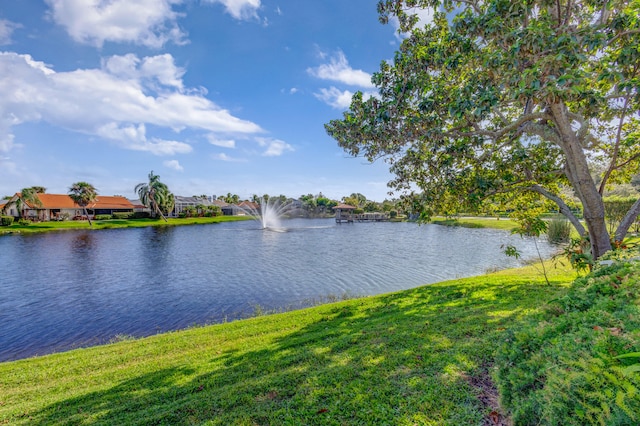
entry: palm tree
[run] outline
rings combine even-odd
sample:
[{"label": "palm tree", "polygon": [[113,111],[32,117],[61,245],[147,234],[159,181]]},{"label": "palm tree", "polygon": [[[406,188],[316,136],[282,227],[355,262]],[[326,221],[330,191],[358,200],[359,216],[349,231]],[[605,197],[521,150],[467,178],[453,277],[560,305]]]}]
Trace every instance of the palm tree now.
[{"label": "palm tree", "polygon": [[97,192],[94,186],[86,182],[77,182],[72,185],[69,190],[69,195],[72,200],[77,204],[82,207],[84,212],[87,217],[90,226],[92,227],[92,223],[86,208],[87,205],[97,200]]},{"label": "palm tree", "polygon": [[[24,215],[24,211],[26,207],[30,207],[34,206],[38,207],[43,206],[37,194],[39,193],[38,188],[40,187],[31,187],[29,188],[23,188],[20,192],[15,202],[16,208],[18,212],[18,215],[21,219]],[[10,202],[5,205],[5,209],[9,207]]]},{"label": "palm tree", "polygon": [[153,212],[158,214],[167,222],[166,218],[162,212],[160,207],[164,207],[166,208],[173,204],[173,194],[171,194],[167,186],[159,180],[159,176],[153,174],[153,170],[148,174],[149,182],[136,185],[135,190],[139,197],[142,204],[152,209]]}]

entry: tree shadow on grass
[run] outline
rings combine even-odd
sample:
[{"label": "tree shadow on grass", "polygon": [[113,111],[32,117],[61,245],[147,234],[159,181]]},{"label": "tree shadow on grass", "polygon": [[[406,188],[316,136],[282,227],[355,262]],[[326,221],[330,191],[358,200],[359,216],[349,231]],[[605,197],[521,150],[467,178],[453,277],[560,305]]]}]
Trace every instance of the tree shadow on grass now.
[{"label": "tree shadow on grass", "polygon": [[527,316],[535,314],[538,299],[546,293],[558,291],[558,287],[519,283],[495,285],[476,282],[469,287],[456,283],[423,287],[411,291],[326,305],[313,314],[314,318],[290,333],[277,337],[259,349],[252,349],[251,345],[218,355],[210,351],[202,352],[202,364],[165,368],[124,381],[112,388],[62,400],[30,415],[32,424],[139,424],[299,425],[432,424],[486,424],[489,411],[480,389],[474,387],[474,377],[485,375],[495,347],[506,327]]}]

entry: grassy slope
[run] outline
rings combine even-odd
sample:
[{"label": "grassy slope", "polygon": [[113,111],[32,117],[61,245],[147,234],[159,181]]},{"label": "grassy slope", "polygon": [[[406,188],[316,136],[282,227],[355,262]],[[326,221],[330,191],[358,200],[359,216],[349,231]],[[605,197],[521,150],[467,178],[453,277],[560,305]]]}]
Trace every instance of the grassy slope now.
[{"label": "grassy slope", "polygon": [[488,217],[459,217],[461,218],[449,219],[434,219],[431,223],[448,226],[474,227],[475,228],[489,228],[500,229],[510,231],[518,227],[518,224],[513,220],[506,218],[500,218],[500,219]]},{"label": "grassy slope", "polygon": [[431,285],[406,291],[330,304],[303,310],[160,335],[143,339],[0,364],[0,424],[205,424],[228,425],[277,424],[299,425],[386,424],[403,425],[482,424],[494,407],[487,371],[492,361],[496,343],[508,328],[537,311],[543,302],[563,294],[574,273],[553,270],[551,287],[544,284],[542,276],[532,267]]},{"label": "grassy slope", "polygon": [[4,234],[19,233],[38,233],[62,230],[81,229],[104,229],[157,226],[168,226],[217,223],[230,221],[247,220],[252,218],[248,216],[219,216],[207,218],[208,217],[186,218],[182,219],[176,218],[169,218],[166,223],[163,219],[140,219],[128,220],[124,219],[96,220],[92,221],[93,226],[90,227],[88,221],[37,222],[27,225],[19,225],[17,222],[8,227],[0,227],[0,235]]}]

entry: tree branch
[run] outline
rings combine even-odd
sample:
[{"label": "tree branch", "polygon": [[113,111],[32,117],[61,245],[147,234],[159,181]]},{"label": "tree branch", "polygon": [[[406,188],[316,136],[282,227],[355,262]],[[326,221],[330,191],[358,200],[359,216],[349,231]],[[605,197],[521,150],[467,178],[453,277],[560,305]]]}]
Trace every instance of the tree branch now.
[{"label": "tree branch", "polygon": [[608,46],[617,39],[627,35],[638,34],[640,33],[640,29],[633,29],[635,30],[630,30],[617,34],[613,37],[607,42],[606,46]]},{"label": "tree branch", "polygon": [[527,188],[532,191],[537,192],[550,200],[554,202],[558,205],[560,213],[562,213],[572,224],[581,236],[585,236],[586,232],[584,227],[570,209],[564,201],[558,196],[554,194],[542,187],[538,185],[533,185]]},{"label": "tree branch", "polygon": [[603,177],[598,192],[602,195],[611,174],[615,169],[617,160],[619,155],[619,151],[621,139],[622,129],[628,106],[629,100],[629,95],[626,95],[620,118],[618,126],[613,155],[612,153],[610,164]]},{"label": "tree branch", "polygon": [[633,223],[636,219],[640,213],[640,199],[638,199],[633,205],[622,220],[619,225],[615,233],[615,241],[619,242],[623,241],[626,236],[629,228]]},{"label": "tree branch", "polygon": [[466,4],[472,7],[472,8],[477,14],[481,14],[482,10],[478,7],[477,3],[469,0],[459,0],[460,3]]},{"label": "tree branch", "polygon": [[535,120],[543,119],[547,119],[549,118],[548,114],[541,112],[543,113],[534,113],[523,115],[513,122],[512,123],[501,128],[493,131],[479,129],[473,132],[460,132],[454,129],[452,132],[445,132],[450,136],[459,137],[485,136],[497,141],[499,139],[508,133],[515,130],[519,130],[520,127]]}]

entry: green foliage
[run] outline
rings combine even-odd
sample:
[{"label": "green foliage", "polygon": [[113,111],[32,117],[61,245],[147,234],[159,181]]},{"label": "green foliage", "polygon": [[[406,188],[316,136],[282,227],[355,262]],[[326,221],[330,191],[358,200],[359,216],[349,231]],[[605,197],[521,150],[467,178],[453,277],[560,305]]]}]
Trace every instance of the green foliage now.
[{"label": "green foliage", "polygon": [[571,226],[566,218],[558,216],[555,216],[548,222],[547,227],[547,237],[549,242],[555,244],[559,244],[566,243],[570,242]]},{"label": "green foliage", "polygon": [[24,218],[20,218],[18,221],[18,224],[22,226],[27,226],[31,225],[32,221],[28,219]]},{"label": "green foliage", "polygon": [[565,246],[560,254],[554,257],[555,260],[559,260],[562,257],[566,258],[574,269],[580,272],[591,270],[595,263],[594,259],[589,250],[589,243],[588,238],[570,238],[569,244]]},{"label": "green foliage", "polygon": [[606,217],[610,233],[613,233],[616,228],[636,201],[637,201],[637,197],[625,197],[611,196],[603,198],[603,202],[604,204]]},{"label": "green foliage", "polygon": [[86,182],[75,182],[69,189],[69,195],[72,200],[77,204],[83,208],[84,213],[88,220],[90,226],[92,226],[91,220],[86,208],[88,204],[93,203],[97,198],[97,191],[95,187],[91,184]]},{"label": "green foliage", "polygon": [[[126,219],[135,218],[136,213],[126,212],[115,212],[111,215],[113,219]],[[147,216],[148,218],[148,213]]]},{"label": "green foliage", "polygon": [[112,215],[110,214],[101,214],[99,215],[95,215],[94,219],[97,220],[108,220],[112,219]]},{"label": "green foliage", "polygon": [[511,245],[508,245],[500,247],[504,249],[504,252],[506,256],[513,257],[518,260],[521,256],[521,255],[520,251],[515,246]]},{"label": "green foliage", "polygon": [[[487,203],[513,203],[525,211],[530,203],[517,201],[533,195],[551,200],[582,236],[586,234],[562,188],[572,188],[580,195],[592,248],[595,259],[611,248],[603,213],[602,191],[610,183],[627,181],[640,170],[640,121],[636,112],[640,110],[638,2],[595,2],[591,1],[551,2],[546,0],[461,2],[429,0],[382,0],[377,5],[383,23],[397,17],[406,36],[392,61],[383,61],[372,81],[378,89],[377,96],[366,97],[358,91],[343,116],[324,125],[327,131],[348,154],[374,161],[384,157],[395,177],[388,185],[402,197],[413,200],[413,211],[423,217],[486,210]],[[416,10],[424,7],[434,14],[426,25],[417,25]],[[590,158],[602,164],[599,188],[591,177]]]},{"label": "green foliage", "polygon": [[10,226],[12,225],[14,221],[14,217],[10,216],[1,216],[0,219],[0,226]]},{"label": "green foliage", "polygon": [[638,424],[640,420],[640,375],[626,374],[620,355],[637,352],[640,347],[640,262],[626,262],[600,269],[587,276],[576,280],[567,294],[549,303],[542,315],[531,319],[525,326],[508,332],[497,353],[495,376],[502,404],[512,413],[514,423],[521,425],[545,425]]},{"label": "green foliage", "polygon": [[147,219],[151,216],[149,212],[134,212],[131,218],[134,219]]},{"label": "green foliage", "polygon": [[139,196],[141,203],[152,210],[152,215],[160,215],[166,223],[167,220],[165,215],[173,209],[175,202],[175,197],[169,190],[168,186],[159,180],[160,176],[154,174],[152,170],[148,176],[148,182],[137,184],[134,190]]},{"label": "green foliage", "polygon": [[640,352],[631,352],[615,357],[615,359],[619,360],[626,366],[622,369],[622,373],[627,376],[632,376],[633,374],[640,373]]}]

